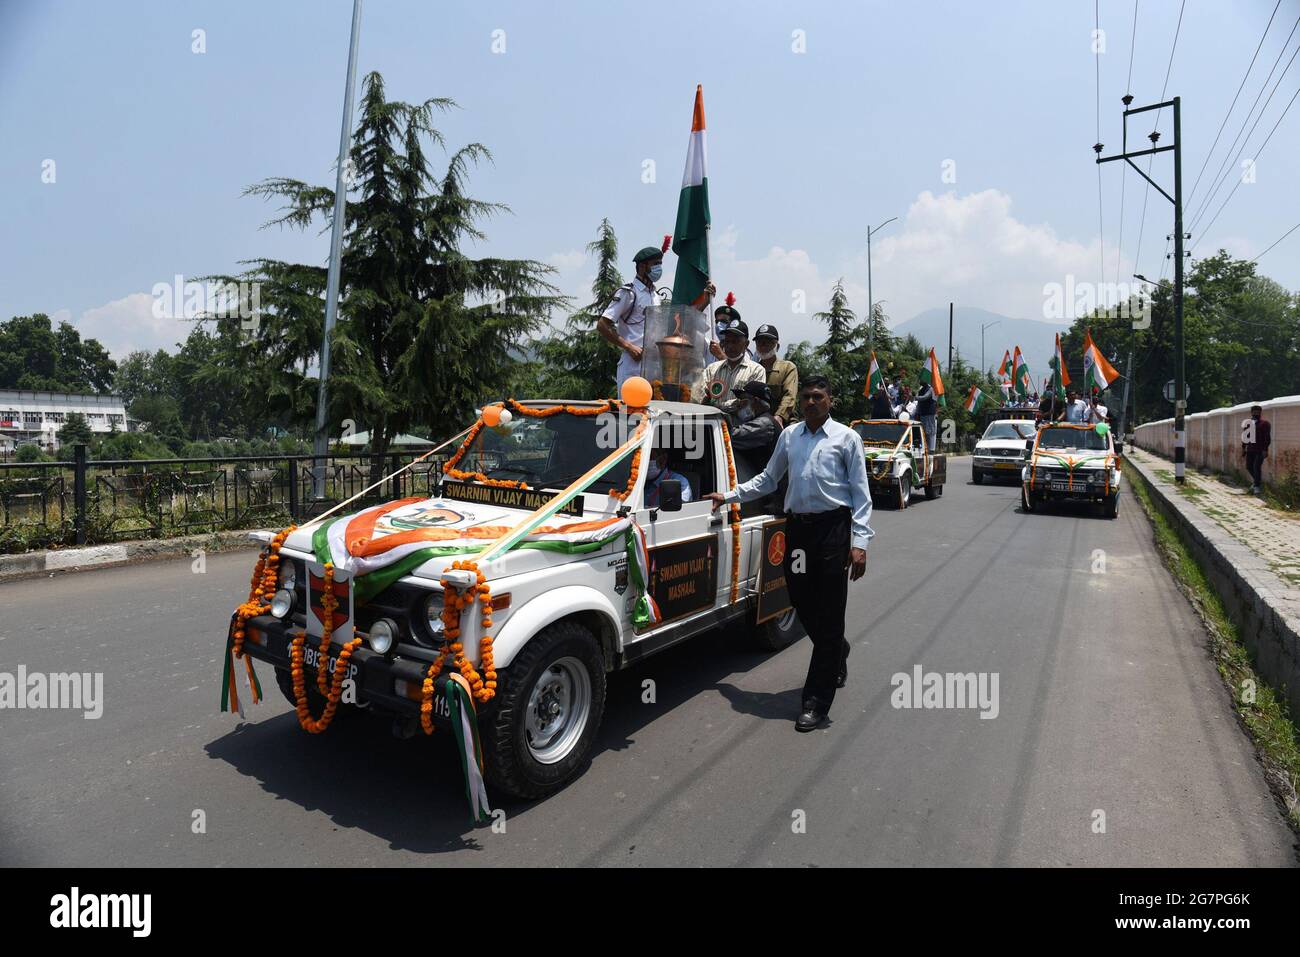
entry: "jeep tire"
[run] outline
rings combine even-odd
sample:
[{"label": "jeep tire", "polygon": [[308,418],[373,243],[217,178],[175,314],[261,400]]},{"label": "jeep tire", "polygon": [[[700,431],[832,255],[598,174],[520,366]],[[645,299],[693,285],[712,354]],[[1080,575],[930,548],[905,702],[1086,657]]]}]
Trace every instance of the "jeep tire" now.
[{"label": "jeep tire", "polygon": [[493,708],[480,727],[486,777],[491,786],[517,797],[531,799],[541,798],[562,789],[585,769],[601,723],[606,700],[606,677],[603,654],[595,635],[574,621],[560,621],[543,629],[527,643],[507,668],[499,672]]},{"label": "jeep tire", "polygon": [[[806,631],[796,612],[791,608],[785,612],[760,624],[752,624],[750,631],[750,639],[753,646],[763,651],[776,652],[783,650],[807,635]],[[756,609],[753,617],[757,616]]]}]

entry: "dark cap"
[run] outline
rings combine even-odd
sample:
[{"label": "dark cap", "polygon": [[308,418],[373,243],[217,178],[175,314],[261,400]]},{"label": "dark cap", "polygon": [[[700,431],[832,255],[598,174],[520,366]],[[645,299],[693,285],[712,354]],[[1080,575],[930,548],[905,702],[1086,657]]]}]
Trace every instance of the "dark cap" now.
[{"label": "dark cap", "polygon": [[740,319],[739,313],[732,308],[723,306],[715,313],[717,317],[716,330],[719,336],[733,332],[748,338],[748,329],[746,323]]},{"label": "dark cap", "polygon": [[634,263],[640,263],[644,261],[655,259],[662,259],[664,254],[660,248],[655,246],[647,246],[642,248],[634,255],[633,259]]},{"label": "dark cap", "polygon": [[762,324],[757,330],[754,336],[755,339],[769,337],[780,340],[779,334],[777,330],[773,325],[767,324]]},{"label": "dark cap", "polygon": [[758,398],[770,407],[773,403],[770,387],[764,382],[756,380],[752,380],[741,387],[733,388],[733,393],[738,396]]},{"label": "dark cap", "polygon": [[720,323],[729,319],[741,320],[741,313],[731,305],[722,305],[717,308],[714,313],[715,319]]}]

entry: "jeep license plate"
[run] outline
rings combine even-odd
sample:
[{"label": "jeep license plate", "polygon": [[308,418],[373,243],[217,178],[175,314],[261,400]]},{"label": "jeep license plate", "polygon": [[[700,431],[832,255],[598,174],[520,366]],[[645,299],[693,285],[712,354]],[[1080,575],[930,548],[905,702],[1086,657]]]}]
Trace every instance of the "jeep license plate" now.
[{"label": "jeep license plate", "polygon": [[1050,487],[1052,491],[1070,491],[1072,486],[1066,481],[1052,481]]},{"label": "jeep license plate", "polygon": [[[305,664],[311,668],[319,670],[318,664],[320,659],[320,653],[318,648],[309,645],[304,648],[303,659]],[[326,667],[327,673],[333,676],[338,660],[336,656],[330,655]],[[348,673],[345,678],[356,681],[358,674],[358,665],[350,662]]]}]

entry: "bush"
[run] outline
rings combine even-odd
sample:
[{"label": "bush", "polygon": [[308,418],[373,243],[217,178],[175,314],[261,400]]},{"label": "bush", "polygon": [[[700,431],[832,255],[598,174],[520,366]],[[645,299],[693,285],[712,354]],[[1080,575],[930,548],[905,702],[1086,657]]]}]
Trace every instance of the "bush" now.
[{"label": "bush", "polygon": [[42,451],[39,446],[32,444],[27,444],[19,447],[16,452],[15,461],[22,463],[36,463],[54,461],[51,457]]}]

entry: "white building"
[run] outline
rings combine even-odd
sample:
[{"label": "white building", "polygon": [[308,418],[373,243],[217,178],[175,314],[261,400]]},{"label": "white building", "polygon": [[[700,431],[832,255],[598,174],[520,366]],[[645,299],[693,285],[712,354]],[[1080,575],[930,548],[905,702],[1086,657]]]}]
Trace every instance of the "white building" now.
[{"label": "white building", "polygon": [[57,451],[59,446],[57,435],[69,413],[80,413],[85,417],[93,433],[129,430],[123,398],[116,395],[81,395],[65,393],[0,390],[0,451],[12,451],[19,445],[34,443],[46,451]]}]

